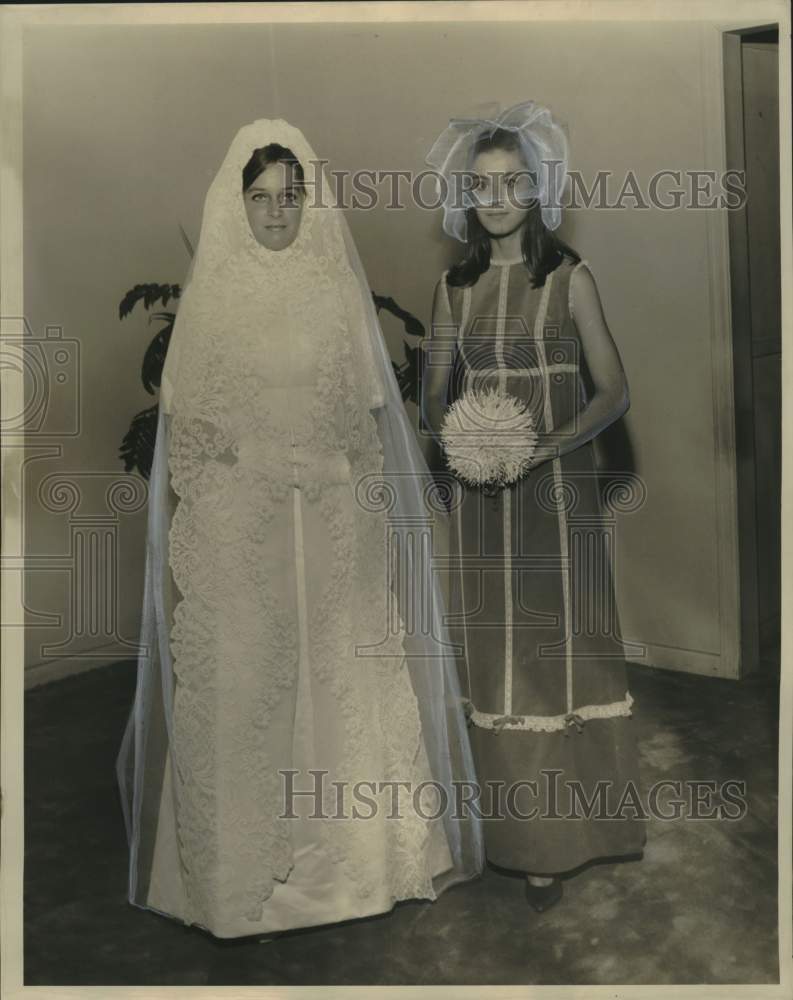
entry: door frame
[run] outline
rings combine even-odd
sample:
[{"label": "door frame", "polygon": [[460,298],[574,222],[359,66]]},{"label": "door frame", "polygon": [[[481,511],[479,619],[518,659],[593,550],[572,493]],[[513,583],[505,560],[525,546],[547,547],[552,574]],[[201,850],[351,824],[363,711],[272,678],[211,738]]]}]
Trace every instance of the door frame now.
[{"label": "door frame", "polygon": [[[739,474],[739,463],[746,461],[745,441],[737,441],[736,413],[745,403],[745,365],[736,365],[733,332],[746,323],[748,303],[748,246],[746,236],[746,211],[705,211],[712,370],[713,420],[715,464],[715,507],[718,604],[718,649],[705,651],[676,647],[655,648],[648,644],[649,660],[679,671],[739,680],[757,666],[754,634],[759,625],[756,576],[751,587],[756,549],[754,534],[740,530],[748,509],[754,514],[754,494],[748,498]],[[700,86],[703,165],[723,175],[728,168],[735,169],[737,146],[743,162],[742,80],[740,58],[740,36],[779,28],[776,23],[732,24],[702,24],[700,38]],[[736,95],[741,98],[736,110]]]},{"label": "door frame", "polygon": [[[748,215],[747,206],[727,212],[730,297],[731,341],[733,369],[736,499],[740,638],[738,677],[760,668],[760,636],[761,614],[757,568],[758,558],[756,531],[755,445],[751,295],[749,272]],[[724,91],[725,169],[746,171],[744,131],[742,49],[743,39],[777,30],[777,25],[762,25],[750,28],[739,28],[722,32],[722,71]]]}]

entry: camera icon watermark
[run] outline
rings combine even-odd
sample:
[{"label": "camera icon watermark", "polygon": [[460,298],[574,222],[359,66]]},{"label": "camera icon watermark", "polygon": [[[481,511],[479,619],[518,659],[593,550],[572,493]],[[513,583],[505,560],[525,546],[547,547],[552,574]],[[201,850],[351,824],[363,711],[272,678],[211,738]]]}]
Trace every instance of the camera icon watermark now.
[{"label": "camera icon watermark", "polygon": [[71,438],[80,434],[80,341],[65,337],[61,326],[47,326],[43,337],[35,336],[25,317],[0,318],[0,368],[4,382],[21,378],[22,390],[20,405],[4,410],[0,422],[0,432],[4,439],[18,435],[52,438]]},{"label": "camera icon watermark", "polygon": [[17,530],[7,538],[0,564],[0,575],[13,588],[18,582],[21,599],[17,613],[3,618],[2,629],[24,628],[26,632],[26,665],[40,667],[54,661],[75,659],[104,661],[138,655],[140,645],[122,636],[122,575],[120,557],[123,518],[136,515],[145,507],[148,490],[143,478],[114,470],[85,469],[85,458],[70,460],[70,451],[84,432],[81,415],[81,341],[65,335],[62,325],[48,325],[38,334],[25,317],[1,317],[0,322],[0,373],[4,397],[0,432],[4,477]]}]

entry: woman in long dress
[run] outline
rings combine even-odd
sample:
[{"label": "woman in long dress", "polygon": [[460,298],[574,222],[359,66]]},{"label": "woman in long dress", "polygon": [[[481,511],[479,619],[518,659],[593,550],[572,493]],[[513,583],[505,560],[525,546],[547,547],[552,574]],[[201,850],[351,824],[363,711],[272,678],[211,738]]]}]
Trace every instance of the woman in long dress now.
[{"label": "woman in long dress", "polygon": [[[442,276],[435,291],[432,338],[427,342],[423,405],[426,424],[445,443],[444,464],[458,479],[452,531],[452,609],[466,653],[459,669],[470,718],[476,768],[482,790],[487,861],[525,874],[528,901],[541,911],[562,897],[561,875],[596,859],[641,853],[645,837],[639,793],[635,732],[611,574],[612,532],[601,503],[592,440],[628,408],[628,390],[619,355],[604,318],[594,278],[586,262],[551,233],[559,223],[567,163],[567,138],[546,109],[527,101],[490,120],[452,120],[427,158],[446,178],[445,231],[466,243],[463,259]],[[516,447],[516,423],[487,423],[492,400],[515,401],[530,415],[536,439],[527,434],[523,475],[499,486],[487,481],[487,467],[501,443]],[[476,437],[455,468],[453,423],[446,408],[459,402],[481,408],[471,426]],[[576,782],[595,810],[588,816],[570,786]]]},{"label": "woman in long dress", "polygon": [[[283,121],[259,120],[239,130],[207,195],[198,245],[167,353],[150,490],[146,579],[137,692],[117,766],[130,844],[129,900],[224,938],[281,931],[386,912],[402,898],[434,899],[440,890],[481,870],[483,848],[475,819],[459,819],[440,801],[456,781],[474,776],[454,664],[442,626],[442,606],[430,566],[405,549],[404,523],[422,524],[430,536],[434,511],[425,504],[428,477],[406,418],[355,246],[315,156],[300,132]],[[426,611],[418,627],[405,628],[405,603],[417,600]],[[407,782],[415,794],[397,799],[391,782]]]}]

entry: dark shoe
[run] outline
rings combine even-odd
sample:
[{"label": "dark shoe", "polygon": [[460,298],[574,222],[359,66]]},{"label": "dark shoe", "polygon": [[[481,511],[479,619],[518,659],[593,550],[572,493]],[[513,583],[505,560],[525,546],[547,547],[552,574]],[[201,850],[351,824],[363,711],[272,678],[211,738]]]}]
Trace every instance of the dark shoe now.
[{"label": "dark shoe", "polygon": [[549,885],[541,886],[534,885],[526,879],[525,886],[526,898],[529,904],[538,912],[544,912],[561,900],[563,893],[563,885],[561,881],[555,878]]}]

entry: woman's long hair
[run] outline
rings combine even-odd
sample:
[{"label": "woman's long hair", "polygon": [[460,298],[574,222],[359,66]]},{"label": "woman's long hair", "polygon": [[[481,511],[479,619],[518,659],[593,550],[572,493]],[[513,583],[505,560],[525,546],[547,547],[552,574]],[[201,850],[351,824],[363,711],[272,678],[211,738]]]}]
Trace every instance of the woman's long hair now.
[{"label": "woman's long hair", "polygon": [[[547,229],[542,220],[539,202],[535,200],[523,225],[521,244],[523,261],[532,276],[531,285],[535,288],[543,286],[547,275],[558,267],[565,257],[577,263],[581,260],[578,253]],[[468,236],[464,256],[458,263],[450,268],[447,277],[447,285],[454,287],[467,287],[475,284],[479,278],[490,266],[491,252],[490,236],[479,221],[475,208],[469,208],[466,214]],[[519,142],[513,133],[504,129],[496,129],[492,134],[484,136],[478,140],[473,149],[473,156],[492,149],[521,152]]]}]

